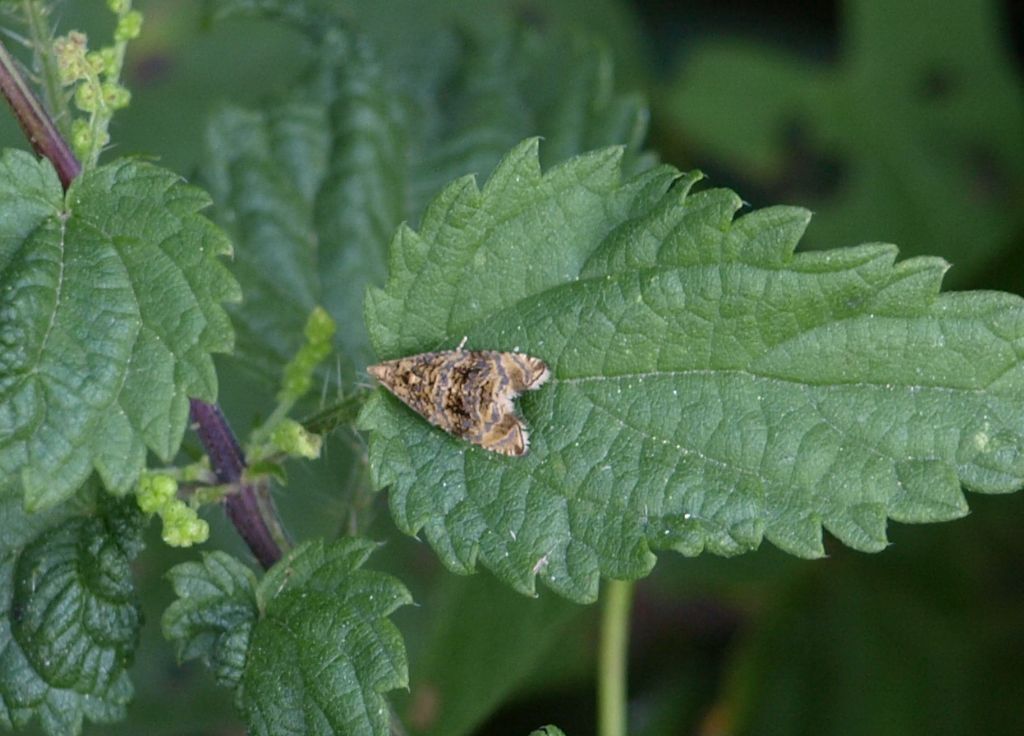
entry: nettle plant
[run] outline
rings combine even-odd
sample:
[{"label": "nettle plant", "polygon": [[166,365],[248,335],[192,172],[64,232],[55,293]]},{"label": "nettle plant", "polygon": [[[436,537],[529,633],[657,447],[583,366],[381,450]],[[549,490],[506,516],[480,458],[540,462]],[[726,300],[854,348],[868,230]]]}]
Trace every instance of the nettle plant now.
[{"label": "nettle plant", "polygon": [[[122,719],[133,692],[129,673],[142,622],[131,570],[147,522],[159,516],[165,543],[184,547],[207,541],[207,517],[221,505],[256,561],[209,549],[166,572],[176,597],[159,624],[181,659],[200,658],[227,687],[251,734],[384,734],[401,729],[384,695],[410,685],[403,639],[388,616],[412,599],[402,581],[365,566],[377,545],[358,524],[336,539],[291,539],[270,495],[287,461],[315,463],[322,446],[357,429],[366,440],[365,466],[399,529],[426,541],[449,570],[464,575],[482,567],[523,595],[558,595],[583,604],[606,599],[599,701],[602,734],[624,734],[624,653],[630,584],[652,571],[658,553],[737,555],[767,542],[795,556],[821,558],[823,528],[856,551],[884,550],[887,519],[923,524],[966,515],[964,492],[1007,493],[1024,483],[1024,302],[1008,293],[940,293],[946,262],[932,257],[899,261],[891,244],[795,254],[810,214],[781,205],[742,213],[742,200],[640,150],[646,112],[638,99],[614,93],[606,56],[582,40],[568,42],[575,64],[552,66],[553,40],[499,23],[485,43],[465,29],[427,63],[381,57],[346,16],[294,3],[216,2],[219,15],[254,9],[300,28],[313,49],[307,69],[287,94],[259,109],[221,108],[211,119],[198,185],[151,162],[123,157],[99,164],[113,113],[130,102],[119,80],[126,44],[140,33],[141,17],[128,0],[109,0],[117,23],[112,46],[93,50],[82,33],[50,37],[45,6],[23,2],[42,103],[5,50],[0,82],[37,155],[14,149],[0,153],[0,469],[0,724],[19,729],[37,718],[47,734],[78,734],[84,722]],[[366,365],[432,351],[459,351],[496,350],[486,362],[408,362],[400,378],[459,421],[486,422],[484,382],[508,378],[501,353],[532,355],[550,373],[512,409],[530,431],[529,452],[494,452],[439,429],[367,379]],[[237,440],[219,407],[213,353],[232,353],[256,374],[277,377],[276,402],[246,440]],[[326,376],[342,376],[330,400],[307,397]],[[178,453],[191,425],[203,448],[200,458]],[[340,478],[337,493],[356,493],[357,480]]]}]

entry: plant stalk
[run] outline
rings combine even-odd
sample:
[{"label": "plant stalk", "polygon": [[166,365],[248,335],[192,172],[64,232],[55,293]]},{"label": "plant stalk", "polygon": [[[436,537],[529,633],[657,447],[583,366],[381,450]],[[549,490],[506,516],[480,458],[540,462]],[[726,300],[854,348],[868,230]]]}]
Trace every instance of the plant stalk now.
[{"label": "plant stalk", "polygon": [[326,434],[341,426],[349,426],[354,422],[370,393],[363,391],[345,396],[333,405],[321,410],[314,414],[303,419],[301,423],[307,431],[317,434]]},{"label": "plant stalk", "polygon": [[51,118],[25,81],[16,61],[0,41],[0,90],[6,99],[22,129],[36,153],[50,161],[54,167],[65,191],[74,179],[81,171],[81,166],[68,144],[60,134]]},{"label": "plant stalk", "polygon": [[610,580],[606,586],[603,603],[599,649],[598,696],[598,736],[627,736],[627,663],[630,615],[634,584],[628,581]]},{"label": "plant stalk", "polygon": [[23,0],[23,11],[36,60],[37,70],[45,95],[45,102],[50,113],[63,138],[70,138],[70,114],[67,104],[67,98],[62,87],[56,55],[52,51],[53,38],[49,18],[50,5],[46,2],[39,0]]},{"label": "plant stalk", "polygon": [[[266,481],[250,482],[243,477],[246,466],[244,454],[235,436],[218,406],[196,399],[190,399],[191,414],[198,434],[220,483],[235,486],[238,490],[225,498],[226,513],[261,565],[266,569],[278,561],[291,544],[278,516]],[[36,153],[50,161],[54,167],[65,191],[81,172],[81,165],[45,109],[26,82],[15,60],[0,41],[0,89]]]},{"label": "plant stalk", "polygon": [[281,524],[266,480],[251,482],[244,478],[246,463],[243,451],[221,410],[218,406],[194,398],[189,400],[195,429],[210,459],[212,469],[220,483],[235,486],[237,490],[225,497],[225,512],[260,564],[267,570],[292,546]]}]

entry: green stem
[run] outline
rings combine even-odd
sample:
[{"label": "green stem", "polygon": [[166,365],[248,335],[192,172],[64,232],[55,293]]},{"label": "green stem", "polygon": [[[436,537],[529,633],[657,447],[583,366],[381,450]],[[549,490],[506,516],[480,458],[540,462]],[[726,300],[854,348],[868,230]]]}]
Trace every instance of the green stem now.
[{"label": "green stem", "polygon": [[634,586],[632,582],[609,580],[606,586],[603,604],[600,640],[598,684],[598,736],[627,736],[627,718],[626,708],[628,639],[631,605]]},{"label": "green stem", "polygon": [[368,391],[359,391],[339,399],[336,403],[302,420],[303,425],[307,431],[317,434],[326,434],[341,426],[346,426],[353,423],[372,392]]},{"label": "green stem", "polygon": [[49,21],[49,4],[38,0],[23,0],[23,12],[28,29],[44,94],[45,103],[63,137],[69,140],[71,135],[71,116],[62,84],[56,56],[53,49],[53,38]]}]

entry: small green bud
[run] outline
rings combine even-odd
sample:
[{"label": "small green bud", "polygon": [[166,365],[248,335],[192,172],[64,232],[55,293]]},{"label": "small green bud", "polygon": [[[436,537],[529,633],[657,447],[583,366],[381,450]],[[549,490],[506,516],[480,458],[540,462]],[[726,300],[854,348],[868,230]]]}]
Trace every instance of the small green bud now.
[{"label": "small green bud", "polygon": [[114,41],[122,43],[136,38],[140,35],[143,18],[142,14],[136,10],[132,10],[120,17],[114,33]]},{"label": "small green bud", "polygon": [[293,457],[303,457],[309,459],[315,459],[319,457],[322,445],[322,439],[319,435],[309,432],[299,423],[291,419],[284,419],[275,427],[271,437],[271,441],[275,448]]},{"label": "small green bud", "polygon": [[96,111],[98,102],[95,86],[86,82],[78,85],[75,91],[74,100],[75,104],[81,111],[91,113]]},{"label": "small green bud", "polygon": [[146,473],[139,479],[136,491],[136,500],[139,507],[144,513],[149,514],[157,513],[175,501],[178,488],[176,480],[170,476],[162,474]]},{"label": "small green bud", "polygon": [[278,396],[278,401],[294,401],[306,394],[312,385],[312,371],[315,366],[308,367],[303,363],[294,360],[287,365],[282,381],[282,386]]},{"label": "small green bud", "polygon": [[86,77],[89,69],[86,59],[87,43],[87,38],[85,34],[73,30],[68,35],[54,39],[53,46],[58,65],[61,82],[66,86]]},{"label": "small green bud", "polygon": [[88,52],[85,58],[86,63],[93,76],[97,76],[105,71],[106,61],[102,50]]},{"label": "small green bud", "polygon": [[131,97],[129,90],[123,86],[114,82],[104,82],[101,87],[104,103],[113,110],[121,109],[125,107],[129,104]]},{"label": "small green bud", "polygon": [[103,60],[103,65],[102,72],[105,76],[114,77],[119,74],[119,65],[117,52],[112,46],[107,46],[98,51]]},{"label": "small green bud", "polygon": [[78,50],[76,55],[84,56],[88,45],[88,39],[86,34],[79,31],[71,31],[62,39],[71,47],[73,47]]},{"label": "small green bud", "polygon": [[304,330],[306,342],[288,364],[285,366],[281,390],[278,395],[279,401],[296,400],[308,392],[312,384],[313,373],[317,367],[330,352],[332,348],[332,340],[336,327],[334,320],[322,307],[316,307],[308,317]]},{"label": "small green bud", "polygon": [[182,502],[177,502],[165,508],[161,514],[163,523],[162,538],[169,546],[178,547],[188,547],[194,544],[205,542],[209,536],[209,527],[206,521],[199,518],[195,511]]},{"label": "small green bud", "polygon": [[108,8],[117,15],[121,16],[128,12],[131,8],[131,0],[107,0]]},{"label": "small green bud", "polygon": [[80,157],[84,157],[92,148],[92,133],[89,125],[87,121],[83,119],[75,119],[72,124],[72,145],[75,151]]},{"label": "small green bud", "polygon": [[317,344],[330,343],[336,331],[336,323],[330,315],[324,308],[318,306],[313,309],[308,318],[304,328],[304,335],[308,343],[313,344]]}]

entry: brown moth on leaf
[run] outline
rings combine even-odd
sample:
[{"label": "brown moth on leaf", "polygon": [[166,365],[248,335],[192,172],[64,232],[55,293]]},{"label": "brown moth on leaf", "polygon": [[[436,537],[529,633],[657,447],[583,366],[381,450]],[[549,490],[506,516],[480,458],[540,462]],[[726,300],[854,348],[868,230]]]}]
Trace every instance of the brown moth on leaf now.
[{"label": "brown moth on leaf", "polygon": [[544,361],[521,353],[492,351],[466,351],[461,346],[455,350],[424,353],[368,366],[368,372],[396,397],[435,426],[488,450],[511,456],[522,456],[528,451],[528,432],[521,418],[516,415],[513,400],[524,391],[539,388],[551,375]]}]

